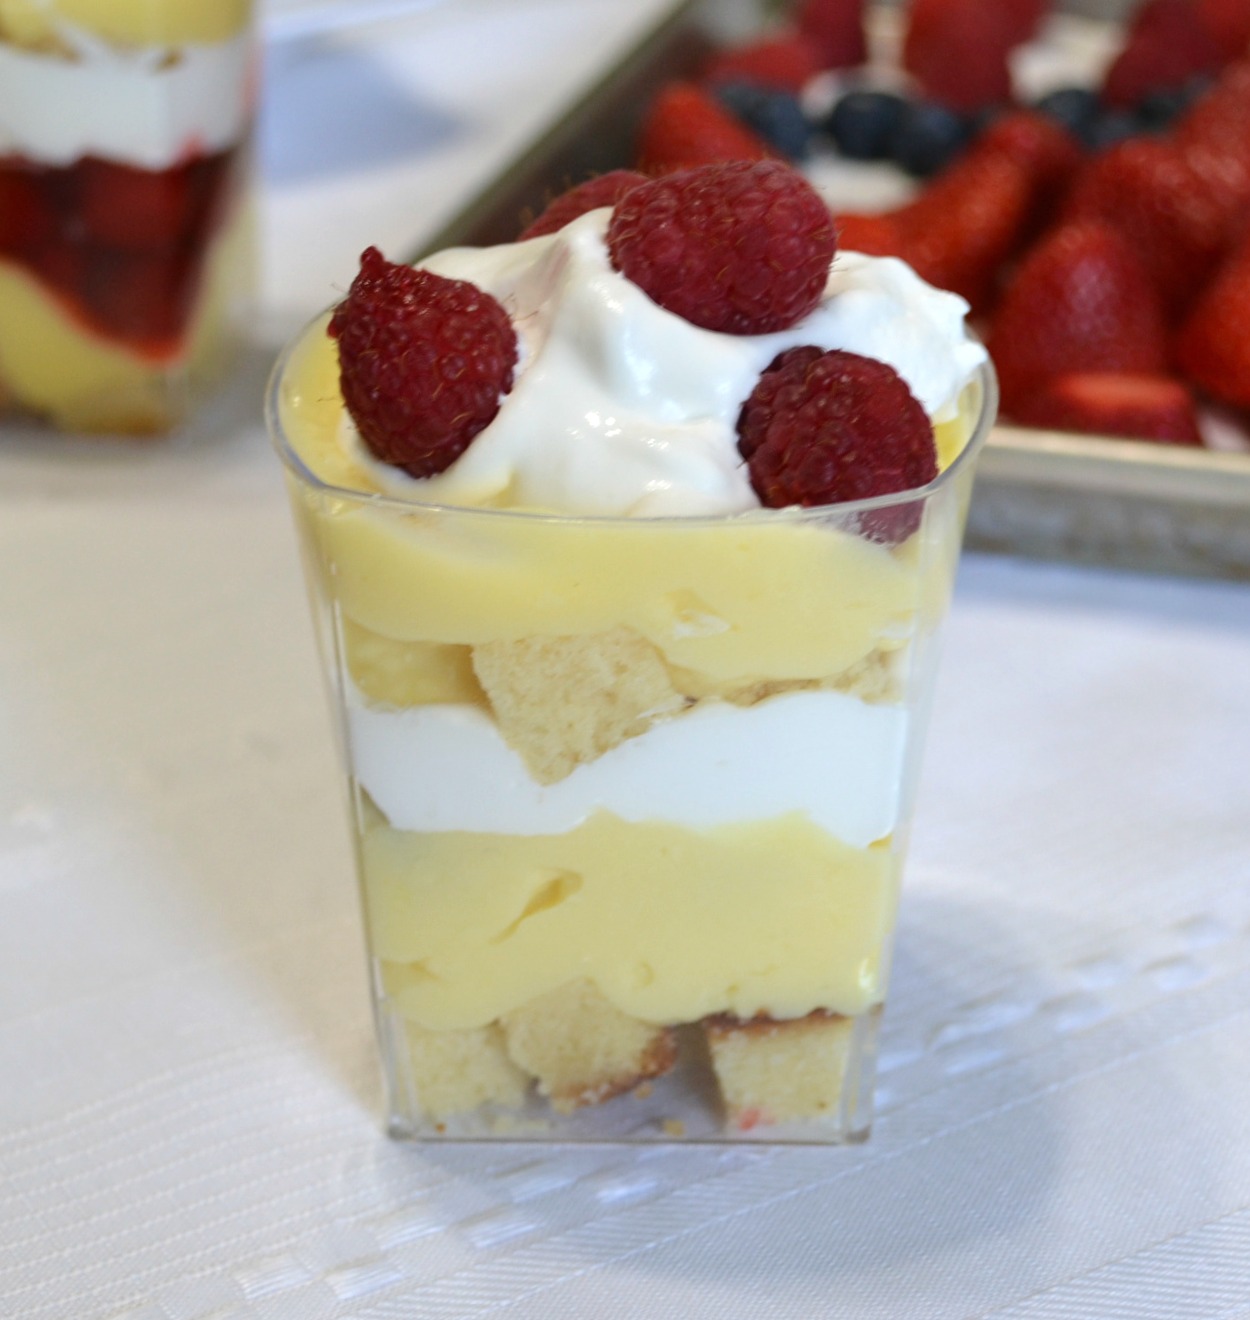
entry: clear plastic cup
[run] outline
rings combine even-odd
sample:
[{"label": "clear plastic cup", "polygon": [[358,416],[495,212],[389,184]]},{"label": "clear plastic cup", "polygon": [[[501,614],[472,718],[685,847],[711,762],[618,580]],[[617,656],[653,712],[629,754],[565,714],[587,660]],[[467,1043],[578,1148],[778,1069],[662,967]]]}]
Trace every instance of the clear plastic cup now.
[{"label": "clear plastic cup", "polygon": [[29,413],[72,431],[159,434],[181,421],[202,384],[218,375],[239,338],[252,278],[252,245],[246,200],[256,76],[250,0],[106,0],[88,5],[52,1],[8,8],[0,18],[0,408]]},{"label": "clear plastic cup", "polygon": [[840,1142],[865,1138],[871,1125],[874,1057],[941,623],[948,606],[977,453],[993,422],[997,388],[987,366],[967,389],[960,418],[939,439],[967,438],[960,455],[924,490],[852,504],[702,518],[583,518],[437,506],[339,488],[314,475],[301,454],[330,452],[334,422],[323,409],[337,387],[322,320],[289,350],[274,374],[268,405],[271,434],[286,470],[338,732],[364,907],[390,1132],[403,1137]]}]

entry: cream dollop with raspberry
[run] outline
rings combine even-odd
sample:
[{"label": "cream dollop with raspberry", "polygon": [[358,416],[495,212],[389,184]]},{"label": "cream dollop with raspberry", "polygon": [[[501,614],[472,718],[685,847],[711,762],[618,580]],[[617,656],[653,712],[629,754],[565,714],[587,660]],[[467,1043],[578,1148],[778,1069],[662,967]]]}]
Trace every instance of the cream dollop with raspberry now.
[{"label": "cream dollop with raspberry", "polygon": [[945,467],[962,442],[954,431],[943,437],[941,423],[954,421],[964,389],[985,359],[984,350],[965,335],[965,301],[929,287],[898,260],[838,253],[819,306],[786,331],[747,337],[704,330],[660,307],[626,277],[612,269],[604,239],[611,212],[605,209],[584,215],[556,234],[488,249],[449,249],[422,263],[437,275],[470,282],[493,295],[508,311],[520,342],[520,362],[507,404],[445,473],[417,481],[371,457],[344,413],[334,466],[346,460],[367,487],[436,503],[509,507],[598,515],[655,516],[736,513],[760,506],[737,448],[737,415],[765,368],[786,348],[810,344],[877,357],[895,368],[939,428],[938,451]]}]

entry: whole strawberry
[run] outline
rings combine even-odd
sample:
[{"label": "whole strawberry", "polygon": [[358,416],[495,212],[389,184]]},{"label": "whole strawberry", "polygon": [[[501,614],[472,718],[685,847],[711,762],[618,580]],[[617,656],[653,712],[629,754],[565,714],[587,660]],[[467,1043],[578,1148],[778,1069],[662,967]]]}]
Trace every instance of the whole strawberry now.
[{"label": "whole strawberry", "polygon": [[766,142],[744,125],[720,103],[710,91],[688,82],[673,82],[661,89],[651,103],[640,129],[636,154],[639,168],[650,175],[666,174],[714,162],[769,159],[775,155]]},{"label": "whole strawberry", "polygon": [[328,333],[338,341],[342,396],[364,442],[376,457],[417,477],[428,477],[446,469],[498,412],[502,396],[509,392],[518,355],[516,336],[508,316],[497,300],[473,285],[388,261],[372,246],[362,254],[360,271],[330,320]]},{"label": "whole strawberry", "polygon": [[1078,162],[1079,151],[1074,140],[1058,125],[1033,111],[1017,111],[1005,115],[979,136],[972,148],[934,178],[917,199],[892,212],[873,217],[840,217],[840,242],[843,247],[876,255],[896,255],[907,261],[926,282],[963,295],[977,311],[992,303],[1001,268],[1044,223]]},{"label": "whole strawberry", "polygon": [[867,60],[867,48],[864,21],[864,0],[802,0],[797,12],[798,30],[818,48],[824,69],[837,69],[858,66]]},{"label": "whole strawberry", "polygon": [[1102,89],[1103,100],[1109,105],[1132,109],[1153,92],[1182,86],[1192,78],[1217,71],[1225,59],[1218,42],[1195,12],[1194,0],[1148,0],[1135,11],[1129,26],[1126,44],[1108,69]]},{"label": "whole strawberry", "polygon": [[1177,343],[1178,359],[1185,372],[1201,387],[1217,398],[1236,407],[1250,408],[1250,238],[1246,239],[1199,299],[1182,328]]},{"label": "whole strawberry", "polygon": [[612,206],[631,189],[647,181],[647,176],[633,170],[619,169],[589,179],[554,198],[540,215],[535,218],[520,234],[520,241],[554,233],[589,211]]},{"label": "whole strawberry", "polygon": [[1162,312],[1140,261],[1123,238],[1107,224],[1088,221],[1064,225],[1047,235],[1025,256],[994,317],[987,345],[999,376],[1005,413],[1028,398],[1051,377],[1076,372],[1124,372],[1154,374],[1166,371],[1167,351]]},{"label": "whole strawberry", "polygon": [[[849,352],[804,346],[782,353],[764,373],[743,406],[738,421],[739,450],[747,460],[752,486],[766,507],[815,506],[852,501],[916,489],[934,479],[938,472],[933,428],[926,413],[897,372],[887,364]],[[914,529],[916,509],[881,510],[889,519],[888,535],[878,539],[894,539]]]},{"label": "whole strawberry", "polygon": [[1007,56],[1019,39],[1021,23],[1013,8],[1001,0],[912,0],[903,50],[903,66],[917,80],[928,97],[958,111],[974,111],[1010,100],[1012,80]]},{"label": "whole strawberry", "polygon": [[1093,157],[1079,174],[1063,207],[1066,219],[1098,219],[1116,228],[1134,248],[1169,314],[1182,311],[1216,268],[1241,217],[1240,187],[1227,191],[1215,176],[1204,177],[1195,158],[1199,153],[1177,141],[1144,137],[1127,140]]},{"label": "whole strawberry", "polygon": [[800,174],[778,161],[715,164],[656,179],[630,191],[616,206],[606,235],[612,265],[663,308],[705,329],[741,335],[770,333],[790,327],[819,304],[836,248],[835,226],[823,200]]}]

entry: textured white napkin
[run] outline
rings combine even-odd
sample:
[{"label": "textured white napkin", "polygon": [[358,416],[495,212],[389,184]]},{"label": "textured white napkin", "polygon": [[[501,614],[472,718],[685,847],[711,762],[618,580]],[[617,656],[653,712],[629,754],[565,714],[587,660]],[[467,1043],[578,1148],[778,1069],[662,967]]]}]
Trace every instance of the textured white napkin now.
[{"label": "textured white napkin", "polygon": [[354,888],[297,565],[276,476],[225,501],[154,461],[121,481],[96,471],[45,499],[8,492],[0,505],[0,737],[0,1315],[191,1319],[656,1315],[1232,1319],[1250,1296],[1250,824],[1245,803],[1245,736],[1250,724],[1250,589],[974,559],[967,563],[949,632],[884,1036],[878,1126],[868,1146],[838,1150],[400,1147],[381,1136]]},{"label": "textured white napkin", "polygon": [[[877,1126],[869,1145],[838,1150],[397,1146],[382,1136],[355,892],[325,710],[280,478],[256,422],[263,354],[189,436],[163,447],[129,448],[9,432],[0,448],[0,1315],[28,1320],[441,1320],[453,1317],[965,1320],[1246,1320],[1250,1315],[1250,588],[974,559],[965,566],[946,645],[884,1035]],[[491,152],[511,149],[488,125],[525,109],[516,89],[540,79],[535,49],[568,61],[578,49],[554,14],[604,32],[630,7],[593,0],[533,0],[495,31],[519,52],[493,94],[473,103],[449,28],[408,42],[430,96],[481,133],[482,157],[447,143],[441,171],[399,152],[331,178],[280,157],[262,198],[271,311],[299,314],[328,299],[364,242],[406,243],[461,197]]]}]

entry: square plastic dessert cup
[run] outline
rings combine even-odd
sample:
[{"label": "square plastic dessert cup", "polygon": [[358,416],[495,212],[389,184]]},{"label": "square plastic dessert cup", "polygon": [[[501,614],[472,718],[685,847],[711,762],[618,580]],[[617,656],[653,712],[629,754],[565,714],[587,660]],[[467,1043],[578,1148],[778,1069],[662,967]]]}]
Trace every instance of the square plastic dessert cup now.
[{"label": "square plastic dessert cup", "polygon": [[293,345],[275,370],[267,406],[272,438],[286,470],[342,758],[366,928],[390,1133],[401,1138],[842,1142],[865,1139],[871,1126],[874,1060],[940,629],[948,605],[978,452],[994,420],[997,387],[987,366],[964,392],[955,459],[923,490],[856,503],[715,517],[594,518],[436,505],[328,485],[305,464],[310,427],[325,430],[325,398],[296,385],[300,360],[320,324]]},{"label": "square plastic dessert cup", "polygon": [[81,6],[71,15],[50,6],[28,6],[0,36],[0,214],[0,409],[30,414],[68,431],[133,435],[163,434],[180,423],[239,348],[254,282],[252,224],[248,197],[256,81],[256,53],[250,0],[154,0],[142,5]]}]

